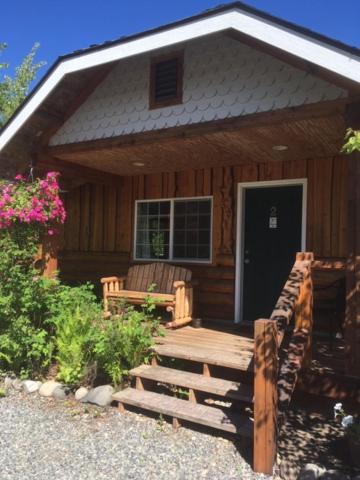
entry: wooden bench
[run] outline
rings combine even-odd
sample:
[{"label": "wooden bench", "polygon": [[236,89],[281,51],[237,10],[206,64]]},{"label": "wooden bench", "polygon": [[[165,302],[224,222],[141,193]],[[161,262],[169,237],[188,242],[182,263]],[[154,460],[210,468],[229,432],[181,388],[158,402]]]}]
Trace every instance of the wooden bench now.
[{"label": "wooden bench", "polygon": [[[126,277],[112,277],[102,278],[104,303],[105,314],[109,314],[109,300],[113,300],[121,298],[132,304],[142,304],[147,296],[155,299],[157,306],[165,307],[172,315],[172,321],[166,324],[166,328],[176,328],[191,322],[192,318],[193,302],[193,289],[190,282],[192,274],[190,270],[164,263],[157,263],[142,265],[137,265],[130,267]],[[154,284],[154,288],[151,293],[147,290]]]}]

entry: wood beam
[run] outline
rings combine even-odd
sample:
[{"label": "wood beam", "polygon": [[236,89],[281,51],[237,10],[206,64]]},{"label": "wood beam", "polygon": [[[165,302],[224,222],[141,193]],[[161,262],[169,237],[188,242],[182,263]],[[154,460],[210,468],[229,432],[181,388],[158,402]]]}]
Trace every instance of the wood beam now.
[{"label": "wood beam", "polygon": [[65,179],[82,179],[86,182],[114,186],[119,186],[121,177],[114,174],[107,173],[99,170],[83,166],[53,157],[41,155],[36,157],[35,168],[43,172],[53,170],[60,172]]},{"label": "wood beam", "polygon": [[220,131],[233,131],[250,129],[256,127],[265,127],[271,125],[278,125],[302,120],[329,117],[340,114],[343,115],[348,99],[343,99],[335,100],[295,107],[290,107],[269,112],[264,112],[223,120],[218,120],[148,132],[144,132],[133,134],[81,142],[64,145],[52,146],[43,149],[44,154],[57,157],[64,154],[81,153],[85,153],[91,151],[98,151],[134,145],[140,145],[162,141],[177,138],[188,138]]},{"label": "wood beam", "polygon": [[48,107],[44,107],[38,111],[40,115],[52,115],[53,118],[50,126],[41,134],[37,143],[36,149],[42,148],[45,145],[47,145],[50,139],[75,112],[105,78],[113,67],[112,63],[103,67],[94,74],[92,78],[80,92],[72,103],[66,108],[64,112],[60,114],[59,112],[55,113],[50,111]]}]

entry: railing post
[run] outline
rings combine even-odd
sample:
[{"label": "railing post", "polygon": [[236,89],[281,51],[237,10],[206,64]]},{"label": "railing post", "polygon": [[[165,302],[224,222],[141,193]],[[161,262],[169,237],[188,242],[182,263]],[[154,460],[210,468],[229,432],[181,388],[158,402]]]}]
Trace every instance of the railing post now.
[{"label": "railing post", "polygon": [[257,472],[272,475],[276,456],[277,436],[277,404],[278,354],[277,325],[275,320],[260,319],[255,321],[254,344],[254,451],[253,455],[254,471]]},{"label": "railing post", "polygon": [[313,260],[313,254],[307,253],[308,257],[304,260],[309,262],[306,268],[304,280],[301,286],[300,294],[295,306],[295,330],[308,330],[308,338],[303,361],[302,366],[305,367],[309,365],[311,361],[311,357],[313,321],[313,287],[311,271],[311,263]]}]

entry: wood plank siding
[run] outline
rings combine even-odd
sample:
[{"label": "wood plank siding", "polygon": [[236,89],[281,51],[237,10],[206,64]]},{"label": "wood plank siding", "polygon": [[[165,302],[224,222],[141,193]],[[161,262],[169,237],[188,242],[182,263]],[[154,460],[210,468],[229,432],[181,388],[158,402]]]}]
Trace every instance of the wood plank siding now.
[{"label": "wood plank siding", "polygon": [[199,282],[195,290],[196,315],[206,317],[234,319],[235,281],[236,219],[236,201],[237,183],[242,182],[308,178],[307,235],[306,250],[315,252],[316,258],[331,260],[327,269],[316,271],[315,282],[320,281],[322,277],[329,278],[344,274],[333,266],[340,265],[347,255],[347,198],[346,179],[347,157],[339,157],[249,164],[128,177],[119,177],[118,186],[109,186],[85,184],[65,194],[65,202],[68,213],[59,260],[59,268],[64,279],[71,282],[90,280],[98,284],[101,277],[109,275],[125,275],[132,260],[135,200],[213,195],[213,264],[184,263],[184,267],[192,269],[194,279]]}]

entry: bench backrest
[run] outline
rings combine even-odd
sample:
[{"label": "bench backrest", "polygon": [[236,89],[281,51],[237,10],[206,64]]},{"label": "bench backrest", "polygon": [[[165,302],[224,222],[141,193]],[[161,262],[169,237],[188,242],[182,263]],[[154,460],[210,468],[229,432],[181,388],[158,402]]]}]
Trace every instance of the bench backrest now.
[{"label": "bench backrest", "polygon": [[151,284],[156,284],[154,292],[172,294],[174,293],[173,285],[174,281],[190,281],[192,274],[190,270],[180,267],[167,264],[165,263],[157,262],[152,264],[142,265],[136,265],[129,268],[125,284],[126,290],[146,292]]}]

